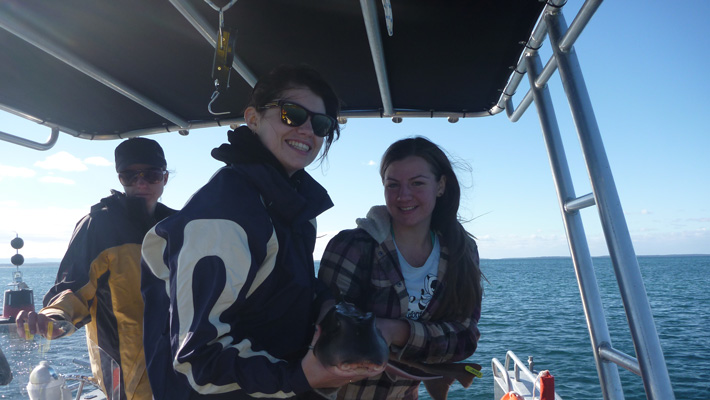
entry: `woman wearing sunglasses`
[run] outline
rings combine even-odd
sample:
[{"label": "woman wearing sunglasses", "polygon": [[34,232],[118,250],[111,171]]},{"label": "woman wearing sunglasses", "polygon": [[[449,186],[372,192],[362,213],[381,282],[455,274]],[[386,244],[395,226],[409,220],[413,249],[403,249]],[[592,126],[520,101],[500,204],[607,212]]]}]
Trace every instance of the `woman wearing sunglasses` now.
[{"label": "woman wearing sunglasses", "polygon": [[[86,336],[120,364],[121,400],[150,400],[152,396],[146,370],[143,345],[143,303],[141,295],[141,244],[146,233],[155,223],[175,212],[158,201],[168,180],[164,151],[156,141],[145,138],[133,138],[121,142],[115,149],[116,172],[126,194],[112,190],[112,195],[103,199],[91,208],[91,212],[77,224],[67,251],[60,264],[55,284],[43,298],[44,307],[38,312],[20,313],[16,319],[18,334],[25,337],[24,323],[27,321],[29,333],[47,336],[49,321],[69,321],[78,328],[86,325]],[[106,362],[96,353],[90,353],[92,370],[110,374],[110,370],[101,368]],[[58,328],[59,324],[53,324],[51,338],[58,338],[71,333]]]},{"label": "woman wearing sunglasses", "polygon": [[[457,177],[447,156],[437,145],[422,137],[399,140],[389,147],[382,158],[380,169],[386,206],[372,206],[366,218],[356,220],[358,228],[342,231],[329,242],[321,259],[319,278],[339,291],[342,298],[363,310],[373,312],[377,318],[377,324],[392,349],[392,358],[423,363],[440,363],[464,360],[474,353],[480,334],[477,325],[481,311],[482,290],[478,251],[475,242],[459,221],[458,212],[461,190]],[[338,391],[338,399],[417,399],[420,380],[392,379],[386,373],[366,380],[349,384]],[[450,382],[439,380],[424,382],[434,398],[445,398]]]},{"label": "woman wearing sunglasses", "polygon": [[246,124],[228,133],[229,142],[212,151],[213,157],[226,163],[190,200],[179,213],[157,225],[145,238],[143,253],[144,263],[143,290],[145,301],[145,337],[148,374],[156,399],[277,397],[310,396],[312,389],[337,386],[369,376],[354,373],[344,376],[322,366],[308,346],[315,342],[315,324],[322,311],[332,305],[329,290],[315,278],[313,256],[316,235],[315,218],[333,205],[325,190],[303,169],[313,162],[322,150],[323,157],[339,134],[337,120],[339,101],[331,87],[310,67],[278,67],[255,85],[244,115]]}]

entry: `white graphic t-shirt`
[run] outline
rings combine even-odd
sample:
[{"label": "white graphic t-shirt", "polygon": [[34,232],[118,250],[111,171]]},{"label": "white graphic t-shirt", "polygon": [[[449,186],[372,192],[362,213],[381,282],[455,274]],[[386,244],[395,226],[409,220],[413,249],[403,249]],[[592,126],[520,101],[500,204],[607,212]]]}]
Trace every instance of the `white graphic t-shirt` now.
[{"label": "white graphic t-shirt", "polygon": [[412,320],[418,320],[430,301],[438,284],[437,274],[440,255],[440,244],[438,238],[434,234],[433,243],[433,249],[423,266],[417,268],[413,267],[403,258],[398,249],[397,250],[399,261],[405,281],[406,288],[409,295],[409,308],[406,317]]}]

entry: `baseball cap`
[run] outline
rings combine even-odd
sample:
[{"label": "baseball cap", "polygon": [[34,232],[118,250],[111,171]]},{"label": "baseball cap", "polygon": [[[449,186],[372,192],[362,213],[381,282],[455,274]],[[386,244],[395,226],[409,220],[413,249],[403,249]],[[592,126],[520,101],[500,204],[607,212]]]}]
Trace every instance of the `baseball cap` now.
[{"label": "baseball cap", "polygon": [[157,142],[151,139],[139,137],[137,138],[131,138],[124,141],[117,146],[115,150],[115,157],[116,171],[120,172],[124,170],[129,166],[133,164],[145,164],[153,166],[157,168],[165,168],[167,165],[163,150]]}]

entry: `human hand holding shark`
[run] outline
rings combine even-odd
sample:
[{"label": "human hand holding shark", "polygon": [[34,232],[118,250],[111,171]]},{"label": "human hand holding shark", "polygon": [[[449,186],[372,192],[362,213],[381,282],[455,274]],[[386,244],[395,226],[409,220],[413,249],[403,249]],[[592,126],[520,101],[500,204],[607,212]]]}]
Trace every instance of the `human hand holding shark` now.
[{"label": "human hand holding shark", "polygon": [[[428,364],[399,360],[390,355],[389,344],[403,345],[400,333],[405,331],[400,326],[409,325],[403,321],[382,319],[378,321],[371,312],[364,313],[351,304],[344,302],[340,302],[328,311],[322,319],[313,340],[314,345],[307,357],[312,357],[330,374],[334,376],[330,386],[318,387],[337,387],[386,372],[390,374],[414,380],[422,380],[430,393],[435,400],[446,399],[450,384],[456,379],[466,388],[471,384],[474,376],[480,377],[481,366],[474,363],[454,363]],[[384,336],[378,327],[383,328],[388,334]]]}]

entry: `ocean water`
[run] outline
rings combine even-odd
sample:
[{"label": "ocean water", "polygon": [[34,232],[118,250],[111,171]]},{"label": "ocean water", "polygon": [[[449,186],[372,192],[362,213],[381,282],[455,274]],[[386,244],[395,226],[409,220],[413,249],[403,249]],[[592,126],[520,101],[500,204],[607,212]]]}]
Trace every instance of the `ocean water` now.
[{"label": "ocean water", "polygon": [[[89,361],[87,350],[86,337],[83,329],[76,332],[72,335],[50,342],[38,335],[32,340],[26,340],[18,338],[13,325],[0,327],[0,347],[5,355],[13,373],[13,379],[9,385],[0,387],[0,399],[29,399],[26,389],[30,373],[42,360],[47,360],[58,373],[64,374],[91,375],[91,369],[74,362],[75,359],[85,363]],[[59,263],[42,263],[40,264],[27,264],[20,267],[25,282],[33,289],[36,310],[41,309],[43,296],[54,283]],[[16,268],[11,265],[2,265],[0,269],[0,282],[11,282]]]},{"label": "ocean water", "polygon": [[[493,399],[493,382],[490,358],[496,358],[504,364],[506,351],[511,349],[524,363],[530,355],[534,356],[536,370],[549,370],[554,375],[556,392],[565,399],[592,400],[602,399],[590,341],[571,258],[534,258],[528,259],[482,260],[481,267],[489,282],[484,285],[483,312],[479,327],[482,334],[477,351],[470,360],[484,366],[484,377],[466,390],[452,390],[449,399]],[[638,260],[675,395],[677,400],[710,399],[710,293],[707,286],[710,281],[710,256],[641,256]],[[633,345],[610,258],[596,256],[593,261],[613,346],[635,357]],[[646,399],[641,378],[619,366],[619,373],[627,400]]]},{"label": "ocean water", "polygon": [[[477,351],[469,360],[482,365],[484,376],[467,389],[454,385],[448,399],[471,399],[494,400],[491,358],[497,358],[504,364],[506,352],[511,349],[524,362],[533,355],[536,370],[548,369],[554,375],[556,392],[566,400],[602,400],[589,337],[571,260],[567,258],[530,258],[525,259],[481,260],[481,267],[486,278],[482,318],[479,326],[482,334]],[[639,263],[676,398],[680,400],[706,399],[710,397],[710,266],[710,256],[641,256]],[[27,399],[25,388],[31,368],[43,359],[48,359],[59,372],[88,374],[87,369],[72,363],[73,359],[88,360],[83,330],[72,336],[55,341],[46,350],[46,342],[36,338],[32,341],[19,340],[6,333],[0,334],[0,345],[13,369],[14,378],[10,385],[0,388],[0,399]],[[594,258],[595,270],[614,347],[631,355],[635,355],[613,271],[609,257]],[[25,279],[35,291],[35,300],[39,309],[42,296],[53,282],[58,264],[38,264],[22,266]],[[619,367],[626,400],[646,399],[641,378]],[[4,278],[9,282],[15,267],[0,267],[0,283]],[[428,399],[426,392],[422,389],[421,398]]]}]

